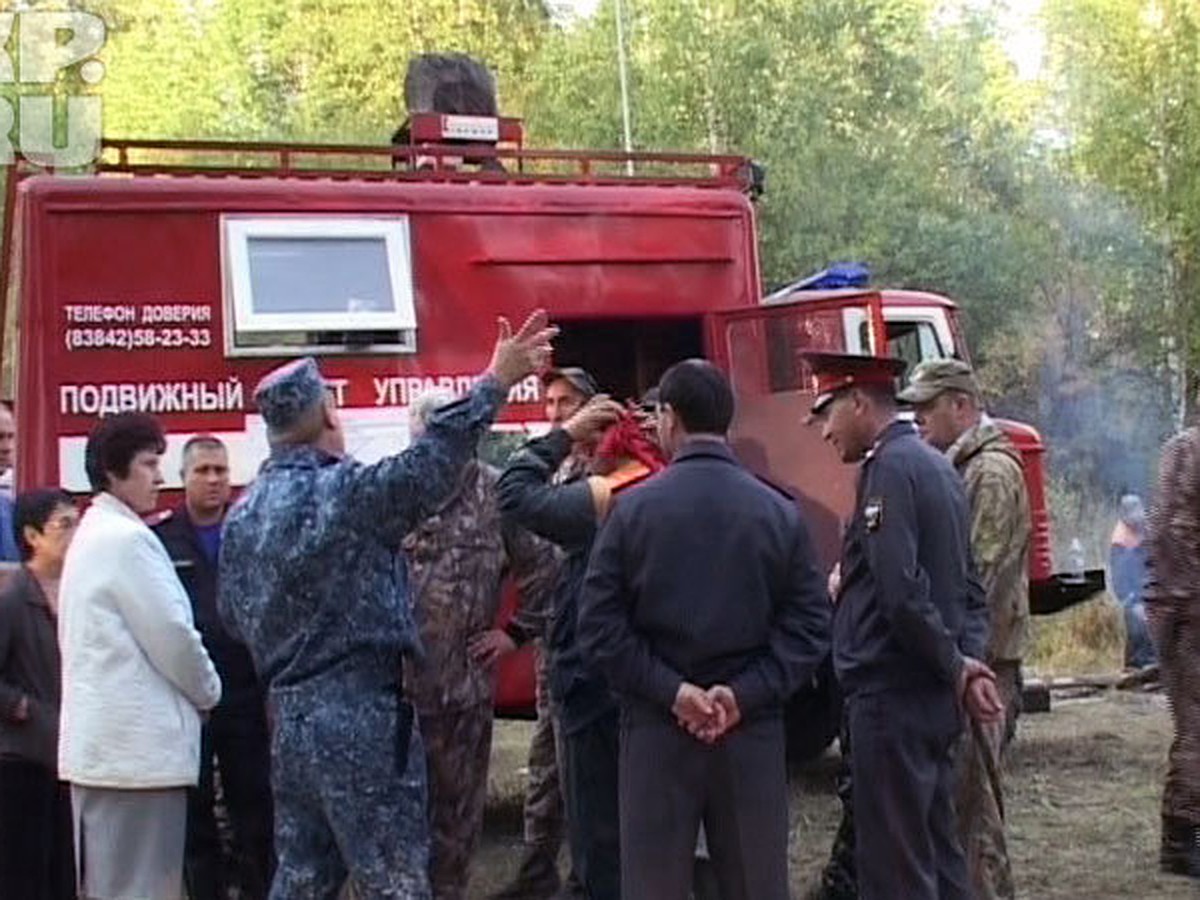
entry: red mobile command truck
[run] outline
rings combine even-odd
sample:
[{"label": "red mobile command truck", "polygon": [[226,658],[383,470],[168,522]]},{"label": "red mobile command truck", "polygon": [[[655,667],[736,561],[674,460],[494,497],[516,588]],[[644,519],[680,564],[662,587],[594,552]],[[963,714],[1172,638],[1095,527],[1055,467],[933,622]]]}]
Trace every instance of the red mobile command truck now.
[{"label": "red mobile command truck", "polygon": [[[911,363],[938,356],[967,356],[954,303],[933,294],[868,289],[787,291],[761,302],[754,210],[747,195],[752,167],[740,157],[535,151],[523,148],[519,121],[422,113],[412,117],[408,144],[396,148],[111,141],[89,175],[58,176],[20,165],[10,171],[4,237],[6,374],[18,405],[18,486],[59,484],[79,494],[89,490],[83,463],[86,436],[100,415],[136,408],[159,416],[170,436],[164,474],[177,489],[180,449],[190,435],[212,432],[228,444],[235,485],[249,483],[268,451],[263,424],[250,399],[256,380],[289,357],[315,354],[335,388],[352,453],[368,461],[406,445],[408,404],[430,387],[464,389],[487,362],[498,314],[516,321],[544,306],[563,330],[556,347],[557,363],[586,366],[615,397],[639,397],[674,360],[705,355],[729,371],[739,402],[733,442],[745,463],[793,493],[805,511],[825,566],[832,565],[853,496],[853,474],[804,422],[813,394],[800,351],[814,349],[900,355]],[[1077,585],[1051,575],[1039,437],[1029,428],[1012,425],[1027,464],[1037,526],[1031,565],[1037,608],[1051,610],[1095,591],[1095,577]],[[546,429],[537,378],[516,386],[496,430],[525,436]],[[506,662],[499,678],[498,710],[528,715],[533,709],[532,669],[525,652]],[[805,742],[824,747],[837,722],[813,710],[829,722],[806,726]],[[488,166],[464,167],[464,145]]]}]

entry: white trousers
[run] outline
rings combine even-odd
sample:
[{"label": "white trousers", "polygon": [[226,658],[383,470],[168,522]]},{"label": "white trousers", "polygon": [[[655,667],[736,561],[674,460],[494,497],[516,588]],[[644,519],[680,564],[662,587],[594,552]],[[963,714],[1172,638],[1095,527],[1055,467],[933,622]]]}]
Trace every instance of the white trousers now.
[{"label": "white trousers", "polygon": [[77,874],[80,900],[181,900],[183,893],[183,867],[186,826],[187,791],[185,787],[150,790],[122,790],[71,785],[71,791]]}]

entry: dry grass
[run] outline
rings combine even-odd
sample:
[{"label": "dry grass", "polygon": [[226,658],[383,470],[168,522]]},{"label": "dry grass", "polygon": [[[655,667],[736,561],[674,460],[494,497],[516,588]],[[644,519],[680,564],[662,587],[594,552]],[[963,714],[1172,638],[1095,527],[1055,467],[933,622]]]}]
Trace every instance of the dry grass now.
[{"label": "dry grass", "polygon": [[1125,633],[1121,609],[1114,599],[1106,595],[1052,616],[1034,618],[1032,628],[1032,645],[1025,661],[1028,672],[1044,676],[1060,676],[1119,672],[1123,666]]},{"label": "dry grass", "polygon": [[[1025,717],[1008,765],[1009,843],[1021,900],[1091,900],[1095,898],[1196,898],[1200,893],[1184,880],[1158,875],[1156,863],[1159,796],[1170,727],[1163,695],[1110,692],[1095,698],[1056,702],[1053,713]],[[520,787],[529,731],[526,723],[502,723],[498,727],[487,832],[476,859],[470,898],[481,900],[510,876],[520,853]],[[812,766],[793,774],[791,790],[793,896],[800,898],[816,878],[827,853],[839,812],[833,784],[837,758],[831,753]],[[1104,661],[1081,651],[1080,665]],[[1081,610],[1072,616],[1099,615]]]}]

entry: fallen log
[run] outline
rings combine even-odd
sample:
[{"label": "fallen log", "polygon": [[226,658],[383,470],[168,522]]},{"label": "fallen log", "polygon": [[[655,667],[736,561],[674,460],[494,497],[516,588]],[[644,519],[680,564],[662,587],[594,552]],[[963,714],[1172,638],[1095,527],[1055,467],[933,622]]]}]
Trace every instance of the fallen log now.
[{"label": "fallen log", "polygon": [[1030,713],[1049,712],[1051,708],[1051,694],[1074,697],[1085,696],[1107,690],[1139,690],[1158,683],[1160,676],[1159,666],[1155,665],[1128,672],[1107,674],[1102,673],[1049,679],[1028,678],[1022,686],[1022,711]]}]

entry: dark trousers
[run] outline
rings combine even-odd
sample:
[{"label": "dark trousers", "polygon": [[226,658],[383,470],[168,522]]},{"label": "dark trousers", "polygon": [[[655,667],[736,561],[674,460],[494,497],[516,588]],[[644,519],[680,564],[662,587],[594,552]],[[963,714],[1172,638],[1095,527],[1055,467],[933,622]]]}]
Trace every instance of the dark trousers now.
[{"label": "dark trousers", "polygon": [[[273,821],[270,776],[270,745],[264,708],[259,703],[250,703],[234,708],[218,707],[202,731],[200,780],[196,788],[189,790],[185,863],[185,874],[190,900],[225,900],[235,885],[240,887],[240,896],[249,900],[262,900],[268,895],[274,866],[272,844]],[[216,813],[217,792],[215,774],[219,772],[221,794],[232,837],[232,859],[225,859]]]},{"label": "dark trousers", "polygon": [[972,900],[964,854],[959,843],[954,808],[955,773],[953,751],[961,730],[961,718],[952,688],[910,691],[892,690],[849,697],[848,704],[858,884],[860,900]]},{"label": "dark trousers", "polygon": [[851,740],[849,732],[849,711],[845,709],[839,738],[840,754],[836,785],[841,811],[841,817],[830,852],[830,857],[822,872],[820,896],[822,900],[857,900],[858,895],[855,856],[855,833],[853,807],[853,784],[851,760]]},{"label": "dark trousers", "polygon": [[708,849],[722,900],[788,900],[788,829],[785,742],[782,718],[774,717],[742,724],[714,746],[703,745],[667,717],[632,709],[622,720],[620,774],[622,891],[623,900],[687,900],[690,894],[697,837],[701,821],[705,826]]},{"label": "dark trousers", "polygon": [[24,900],[72,900],[76,895],[69,786],[57,780],[54,772],[43,766],[29,761],[0,759],[0,897]]},{"label": "dark trousers", "polygon": [[618,795],[619,729],[618,714],[614,709],[582,728],[564,735],[565,772],[561,773],[565,786],[565,802],[573,870],[588,900],[618,900],[622,897]]}]

